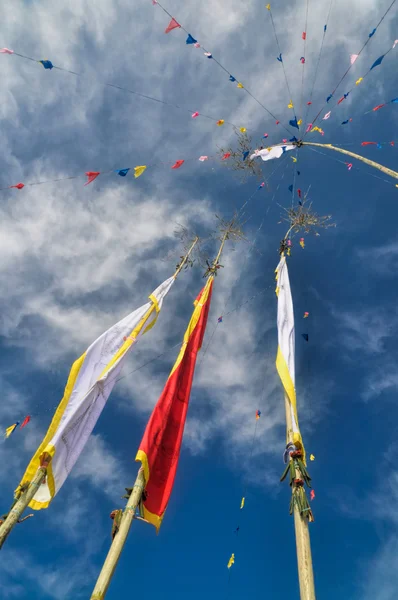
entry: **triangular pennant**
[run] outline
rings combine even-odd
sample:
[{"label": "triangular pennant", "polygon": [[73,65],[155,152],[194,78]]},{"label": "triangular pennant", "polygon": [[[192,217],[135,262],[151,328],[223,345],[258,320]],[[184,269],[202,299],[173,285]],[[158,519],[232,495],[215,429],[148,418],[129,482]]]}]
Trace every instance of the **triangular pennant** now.
[{"label": "triangular pennant", "polygon": [[181,25],[177,22],[175,18],[173,17],[170,22],[165,31],[166,34],[176,28],[181,28]]}]

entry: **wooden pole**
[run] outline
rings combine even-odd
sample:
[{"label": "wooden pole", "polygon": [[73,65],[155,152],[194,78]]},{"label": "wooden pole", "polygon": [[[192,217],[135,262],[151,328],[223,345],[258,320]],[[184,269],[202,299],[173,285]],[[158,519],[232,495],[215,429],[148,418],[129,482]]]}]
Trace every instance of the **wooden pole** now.
[{"label": "wooden pole", "polygon": [[[316,600],[314,582],[311,548],[308,526],[308,520],[300,514],[296,503],[294,503],[294,517],[296,544],[296,548],[298,568],[300,595],[300,600]],[[285,393],[286,424],[287,422],[287,437],[289,442],[293,443],[293,433],[290,403],[288,396]],[[302,479],[302,475],[300,470],[296,468],[296,475],[297,479]],[[295,485],[293,482],[292,489],[292,494],[294,493]]]},{"label": "wooden pole", "polygon": [[22,514],[36,493],[39,487],[45,479],[47,471],[47,466],[41,466],[38,470],[32,481],[27,488],[21,495],[10,511],[7,517],[0,527],[0,549],[1,549],[6,539],[13,528],[19,520]]},{"label": "wooden pole", "polygon": [[301,142],[301,145],[306,146],[311,146],[320,147],[337,151],[361,161],[362,162],[379,170],[385,174],[390,176],[398,180],[398,172],[392,170],[380,164],[366,158],[362,156],[349,151],[342,148],[336,147],[330,144],[325,144],[305,142]]},{"label": "wooden pole", "polygon": [[189,257],[193,250],[199,240],[199,236],[196,236],[191,246],[188,251],[183,258],[183,259],[177,268],[176,272],[175,272],[174,276],[175,280],[185,265],[189,258]]},{"label": "wooden pole", "polygon": [[104,598],[109,586],[128,535],[134,516],[137,507],[141,499],[145,484],[143,469],[140,468],[130,496],[124,510],[119,529],[114,538],[91,596],[91,600],[101,600]]}]

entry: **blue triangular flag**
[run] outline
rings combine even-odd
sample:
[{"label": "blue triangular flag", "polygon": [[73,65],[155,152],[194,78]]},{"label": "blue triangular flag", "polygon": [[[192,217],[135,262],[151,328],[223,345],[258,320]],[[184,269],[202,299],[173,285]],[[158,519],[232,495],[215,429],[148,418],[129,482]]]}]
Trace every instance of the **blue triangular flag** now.
[{"label": "blue triangular flag", "polygon": [[378,149],[382,149],[382,144],[380,143],[378,143],[377,146]]},{"label": "blue triangular flag", "polygon": [[297,171],[297,175],[300,175],[300,171]]},{"label": "blue triangular flag", "polygon": [[235,82],[236,80],[236,78],[231,75],[230,74],[229,79],[231,82]]},{"label": "blue triangular flag", "polygon": [[332,97],[332,94],[331,94],[327,97],[326,102],[329,102]]},{"label": "blue triangular flag", "polygon": [[186,44],[193,44],[197,43],[197,40],[193,38],[191,34],[189,33],[188,32],[188,36],[186,40]]},{"label": "blue triangular flag", "polygon": [[277,60],[282,63],[283,62],[282,58],[282,54],[280,54],[278,58],[277,56]]},{"label": "blue triangular flag", "polygon": [[247,156],[249,155],[249,151],[245,151],[244,153],[243,151],[243,161],[246,160]]},{"label": "blue triangular flag", "polygon": [[398,103],[398,98],[396,98],[390,101],[392,103]]},{"label": "blue triangular flag", "polygon": [[289,189],[290,192],[293,192],[293,184],[291,184],[288,189]]},{"label": "blue triangular flag", "polygon": [[349,120],[346,120],[341,123],[343,125],[350,123],[349,122]]},{"label": "blue triangular flag", "polygon": [[324,32],[328,31],[327,30],[327,25],[324,25]]},{"label": "blue triangular flag", "polygon": [[125,177],[130,169],[131,168],[127,168],[123,169],[119,169],[114,171],[120,175],[120,176]]},{"label": "blue triangular flag", "polygon": [[302,334],[302,336],[307,342],[309,341],[309,337],[308,334]]},{"label": "blue triangular flag", "polygon": [[292,138],[288,141],[293,142],[297,142],[298,141],[296,137],[294,135],[293,138]]},{"label": "blue triangular flag", "polygon": [[374,29],[373,30],[369,35],[369,39],[370,38],[375,34],[376,30],[376,28]]},{"label": "blue triangular flag", "polygon": [[290,126],[294,127],[298,129],[299,129],[299,127],[297,122],[297,118],[296,116],[293,120],[289,120],[289,122]]},{"label": "blue triangular flag", "polygon": [[43,66],[46,69],[52,69],[53,67],[53,65],[51,61],[46,59],[45,60],[41,60],[39,61]]},{"label": "blue triangular flag", "polygon": [[382,62],[384,58],[385,55],[383,55],[379,57],[373,64],[370,69],[371,70],[377,66],[379,66]]}]

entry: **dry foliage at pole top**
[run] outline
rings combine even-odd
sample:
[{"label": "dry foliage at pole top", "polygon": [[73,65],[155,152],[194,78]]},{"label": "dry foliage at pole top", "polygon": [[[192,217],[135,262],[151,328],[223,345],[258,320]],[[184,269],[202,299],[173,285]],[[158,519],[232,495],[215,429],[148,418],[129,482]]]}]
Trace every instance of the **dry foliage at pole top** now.
[{"label": "dry foliage at pole top", "polygon": [[[235,129],[235,134],[237,138],[237,146],[231,147],[220,148],[220,158],[225,166],[237,172],[241,175],[242,181],[246,181],[249,177],[254,175],[260,179],[262,179],[263,175],[260,162],[258,160],[250,160],[250,155],[254,153],[254,148],[251,137],[245,132]],[[230,157],[224,160],[221,159],[226,153],[230,154]],[[245,152],[250,152],[244,161],[243,156]]]},{"label": "dry foliage at pole top", "polygon": [[237,212],[230,221],[226,221],[217,215],[215,215],[218,220],[218,224],[216,232],[213,234],[212,238],[222,242],[216,257],[213,261],[206,259],[204,266],[206,269],[205,273],[203,277],[207,277],[211,275],[216,276],[219,269],[224,267],[219,263],[225,242],[229,240],[235,242],[246,239],[241,229],[241,224],[239,221],[239,216]]},{"label": "dry foliage at pole top", "polygon": [[284,237],[285,241],[291,234],[296,234],[300,232],[311,233],[319,236],[318,229],[326,229],[337,225],[331,221],[332,217],[331,215],[326,215],[322,216],[317,214],[312,207],[312,202],[308,201],[307,194],[297,206],[287,208],[283,207],[284,213],[282,216],[283,221],[288,222],[290,226]]}]

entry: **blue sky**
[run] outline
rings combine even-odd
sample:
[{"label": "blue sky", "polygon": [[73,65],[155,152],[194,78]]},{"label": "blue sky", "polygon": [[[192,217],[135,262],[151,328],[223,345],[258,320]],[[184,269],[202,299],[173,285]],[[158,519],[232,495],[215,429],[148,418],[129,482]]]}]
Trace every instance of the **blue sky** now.
[{"label": "blue sky", "polygon": [[[136,97],[101,85],[104,80],[244,126],[258,139],[266,131],[276,143],[283,136],[267,113],[198,50],[185,45],[185,34],[177,29],[166,36],[167,16],[150,2],[119,0],[52,2],[15,0],[3,16],[1,44],[19,52],[84,74],[81,79],[13,56],[1,56],[3,98],[0,107],[1,187],[137,165],[189,159],[178,172],[161,165],[150,169],[139,179],[106,174],[84,188],[84,178],[0,192],[0,261],[1,429],[31,413],[32,422],[1,445],[2,480],[0,502],[5,512],[24,469],[45,432],[61,396],[72,363],[101,332],[142,303],[157,285],[172,273],[180,252],[173,235],[177,222],[208,235],[214,227],[216,213],[229,218],[259,186],[255,178],[243,183],[220,162],[198,163],[199,155],[212,155],[235,138],[232,128]],[[393,600],[398,586],[398,544],[396,442],[397,346],[397,191],[393,181],[355,161],[349,172],[342,156],[324,150],[324,156],[303,148],[299,153],[300,189],[308,190],[316,212],[332,215],[337,227],[306,238],[305,251],[295,244],[289,265],[296,320],[296,379],[301,427],[307,450],[317,456],[310,469],[316,494],[311,535],[317,594],[323,600]],[[107,598],[118,600],[130,590],[147,597],[199,598],[298,597],[293,521],[288,512],[289,488],[279,482],[285,438],[283,398],[274,365],[277,344],[274,272],[278,259],[277,248],[286,228],[279,223],[283,206],[290,206],[294,164],[288,157],[246,208],[245,234],[257,245],[254,253],[246,243],[226,248],[221,276],[217,277],[205,344],[197,369],[176,486],[159,536],[147,525],[135,522]],[[168,295],[156,327],[135,348],[86,449],[52,506],[16,528],[2,551],[1,598],[43,600],[88,598],[110,542],[110,511],[121,506],[123,490],[135,479],[134,457],[146,423],[174,361],[194,300],[203,283],[200,269],[184,273]],[[167,9],[285,124],[293,116],[265,3],[168,1]],[[313,141],[340,144],[396,170],[397,147],[361,148],[361,141],[396,141],[396,104],[363,117],[368,109],[398,96],[395,49],[324,123],[325,137],[313,132]],[[312,103],[316,113],[391,2],[371,0],[334,1]],[[304,3],[290,1],[272,9],[295,105],[300,105],[302,40],[305,16]],[[343,94],[398,37],[398,18],[393,8],[338,91]],[[311,86],[330,0],[309,4],[304,99]],[[251,462],[248,458],[257,407],[262,412]],[[226,565],[232,551],[236,558],[229,583]],[[262,164],[265,180],[278,164]],[[220,314],[226,315],[208,345]],[[245,489],[245,511],[238,510]],[[345,127],[339,124],[351,116],[354,121]],[[165,355],[136,370],[163,351]],[[309,333],[307,345],[300,333]]]}]

